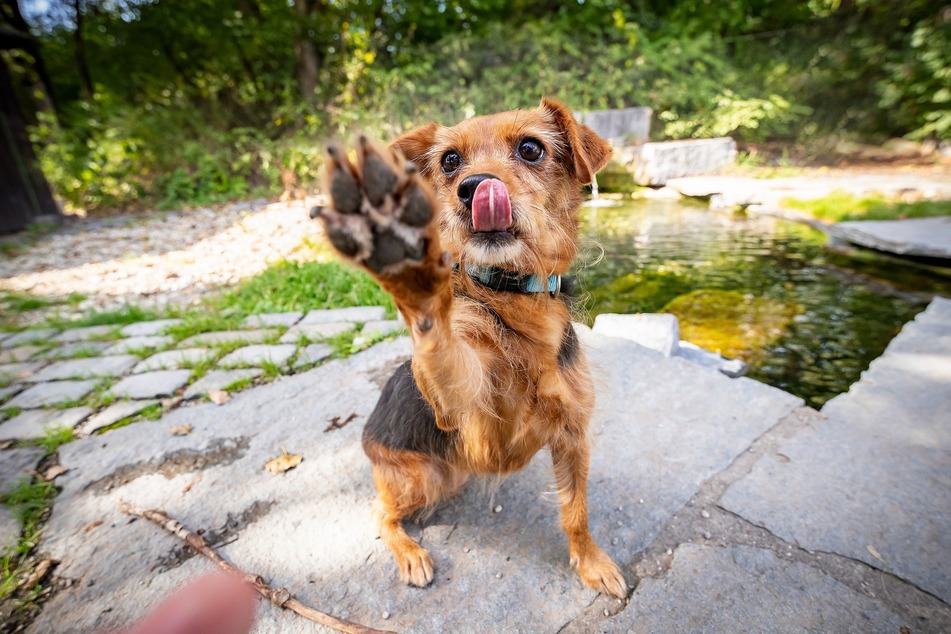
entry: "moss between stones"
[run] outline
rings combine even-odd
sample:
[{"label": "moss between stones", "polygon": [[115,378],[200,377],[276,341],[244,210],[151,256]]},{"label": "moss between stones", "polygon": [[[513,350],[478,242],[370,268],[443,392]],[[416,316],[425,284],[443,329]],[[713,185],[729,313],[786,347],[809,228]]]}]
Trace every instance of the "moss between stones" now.
[{"label": "moss between stones", "polygon": [[680,321],[681,338],[710,350],[718,351],[726,357],[740,358],[752,365],[757,365],[770,344],[778,339],[786,330],[795,317],[804,310],[802,305],[751,296],[734,291],[714,290],[709,289],[694,291],[680,296],[668,303],[664,310],[676,315]]}]

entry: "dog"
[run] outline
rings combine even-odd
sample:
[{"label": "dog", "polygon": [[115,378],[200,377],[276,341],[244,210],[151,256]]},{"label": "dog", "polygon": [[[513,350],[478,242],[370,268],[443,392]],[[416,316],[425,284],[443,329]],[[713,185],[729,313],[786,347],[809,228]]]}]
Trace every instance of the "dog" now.
[{"label": "dog", "polygon": [[629,590],[620,569],[594,541],[588,527],[587,484],[589,464],[588,423],[594,404],[594,391],[587,364],[570,320],[570,300],[559,286],[578,250],[576,214],[582,200],[581,190],[608,161],[612,148],[591,129],[577,123],[567,106],[546,97],[537,108],[476,117],[447,128],[430,122],[399,137],[386,149],[361,136],[355,165],[337,145],[328,148],[327,177],[330,205],[315,210],[331,243],[343,256],[367,270],[391,296],[410,329],[413,357],[392,375],[363,431],[363,447],[372,464],[377,494],[374,510],[380,535],[395,557],[402,581],[423,588],[434,579],[431,555],[405,532],[401,521],[420,509],[429,507],[457,492],[470,475],[505,475],[523,468],[543,446],[550,449],[571,562],[587,586],[622,599]]}]

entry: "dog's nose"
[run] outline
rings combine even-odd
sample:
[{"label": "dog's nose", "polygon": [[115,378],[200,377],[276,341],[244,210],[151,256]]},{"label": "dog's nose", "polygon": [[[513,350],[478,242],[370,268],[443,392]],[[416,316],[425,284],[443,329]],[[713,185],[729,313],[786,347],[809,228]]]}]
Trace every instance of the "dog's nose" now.
[{"label": "dog's nose", "polygon": [[483,181],[496,178],[495,176],[488,174],[476,174],[465,178],[460,183],[457,190],[457,196],[467,209],[471,210],[474,193],[479,184]]}]

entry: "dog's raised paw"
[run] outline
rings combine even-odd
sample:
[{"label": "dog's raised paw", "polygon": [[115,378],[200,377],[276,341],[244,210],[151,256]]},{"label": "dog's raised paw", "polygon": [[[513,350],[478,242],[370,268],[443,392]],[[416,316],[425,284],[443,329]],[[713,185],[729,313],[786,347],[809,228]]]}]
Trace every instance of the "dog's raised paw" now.
[{"label": "dog's raised paw", "polygon": [[328,149],[327,181],[331,204],[317,213],[323,222],[328,239],[339,252],[376,273],[389,273],[406,263],[420,263],[425,259],[434,235],[431,225],[436,204],[427,185],[419,179],[415,166],[391,150],[379,147],[362,136],[357,149],[357,165],[353,164],[341,148],[332,145]]}]

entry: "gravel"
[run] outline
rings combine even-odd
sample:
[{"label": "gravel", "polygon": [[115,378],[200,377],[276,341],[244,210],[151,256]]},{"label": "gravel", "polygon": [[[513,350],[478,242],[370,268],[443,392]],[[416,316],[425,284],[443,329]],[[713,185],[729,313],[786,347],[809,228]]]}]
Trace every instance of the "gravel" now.
[{"label": "gravel", "polygon": [[69,218],[60,229],[39,239],[16,257],[0,259],[0,290],[24,292],[47,297],[64,298],[73,293],[81,293],[89,298],[75,308],[79,311],[113,309],[128,303],[159,307],[194,303],[204,294],[259,273],[279,260],[304,261],[316,259],[314,250],[303,245],[306,239],[321,242],[319,224],[309,219],[308,209],[319,200],[311,199],[303,202],[267,204],[265,200],[237,204],[218,209],[205,208],[189,211],[154,213],[97,219]]}]

